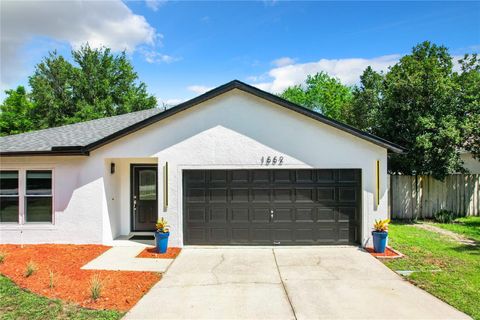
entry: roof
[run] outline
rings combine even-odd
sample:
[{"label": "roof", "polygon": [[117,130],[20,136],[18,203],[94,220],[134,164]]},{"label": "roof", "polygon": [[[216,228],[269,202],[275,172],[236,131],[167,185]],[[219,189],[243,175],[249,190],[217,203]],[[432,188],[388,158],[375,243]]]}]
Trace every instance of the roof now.
[{"label": "roof", "polygon": [[282,98],[249,85],[237,80],[235,80],[211,90],[197,97],[164,111],[156,108],[105,118],[68,125],[9,136],[0,137],[0,155],[5,156],[50,155],[89,155],[90,151],[161,120],[232,90],[237,89],[251,94],[341,130],[394,152],[401,153],[404,148],[386,140],[355,128],[288,101]]}]

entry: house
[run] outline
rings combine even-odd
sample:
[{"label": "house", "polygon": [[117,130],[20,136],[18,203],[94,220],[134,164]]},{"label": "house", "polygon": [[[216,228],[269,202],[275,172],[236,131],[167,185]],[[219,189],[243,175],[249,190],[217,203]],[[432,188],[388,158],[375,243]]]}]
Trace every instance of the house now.
[{"label": "house", "polygon": [[170,244],[174,246],[205,244],[299,245],[320,244],[365,244],[370,241],[371,227],[375,219],[388,217],[387,152],[403,152],[400,146],[318,114],[239,81],[232,81],[195,98],[165,111],[154,109],[0,138],[1,172],[1,206],[0,243],[95,243],[112,244],[115,239],[153,232],[157,217],[165,217],[171,225]]}]

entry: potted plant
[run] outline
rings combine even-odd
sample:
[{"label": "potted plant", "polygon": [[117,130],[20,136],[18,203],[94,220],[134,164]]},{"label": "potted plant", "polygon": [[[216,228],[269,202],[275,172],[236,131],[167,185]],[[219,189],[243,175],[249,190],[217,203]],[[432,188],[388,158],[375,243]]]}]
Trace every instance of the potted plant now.
[{"label": "potted plant", "polygon": [[156,249],[158,253],[164,253],[167,251],[168,243],[168,238],[170,234],[169,230],[169,226],[167,222],[167,220],[162,217],[161,219],[157,221],[156,226],[155,238],[156,242]]},{"label": "potted plant", "polygon": [[374,230],[372,231],[374,250],[377,253],[384,253],[386,248],[388,236],[388,225],[390,221],[390,219],[386,219],[384,220],[375,220],[373,227]]}]

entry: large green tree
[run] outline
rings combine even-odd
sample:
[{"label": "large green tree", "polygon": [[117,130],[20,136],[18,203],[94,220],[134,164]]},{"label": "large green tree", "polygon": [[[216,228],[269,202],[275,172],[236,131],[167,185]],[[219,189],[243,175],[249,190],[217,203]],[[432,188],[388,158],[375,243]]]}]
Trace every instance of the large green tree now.
[{"label": "large green tree", "polygon": [[33,116],[33,104],[28,94],[23,86],[19,86],[14,90],[6,90],[6,98],[0,106],[0,135],[13,134],[21,133],[30,130],[35,127],[32,120]]},{"label": "large green tree", "polygon": [[349,116],[348,123],[362,130],[373,132],[376,126],[380,108],[381,108],[383,101],[384,79],[384,75],[375,71],[369,66],[368,66],[360,77],[360,85],[353,88],[353,96],[352,107]]},{"label": "large green tree", "polygon": [[463,118],[462,135],[463,133],[462,143],[462,147],[471,152],[474,157],[480,160],[480,60],[477,54],[465,55],[465,57],[459,61],[461,70],[460,72],[455,74],[454,78],[457,84],[458,106],[458,117]]},{"label": "large green tree", "polygon": [[390,69],[385,78],[382,101],[376,123],[375,133],[408,149],[404,154],[394,154],[390,157],[389,166],[390,171],[394,173],[413,174],[429,174],[441,180],[448,174],[462,169],[458,148],[462,141],[461,127],[463,119],[458,116],[458,93],[459,88],[454,78],[452,58],[445,46],[438,46],[429,42],[423,42],[413,48],[412,53],[401,58],[399,62]]},{"label": "large green tree", "polygon": [[304,85],[300,86],[295,86],[287,88],[280,96],[285,99],[301,105],[312,110],[319,112],[326,116],[346,122],[348,122],[348,114],[351,107],[352,96],[352,92],[350,88],[344,85],[337,79],[324,72],[320,72],[312,76],[310,74],[307,78]]},{"label": "large green tree", "polygon": [[94,49],[86,45],[76,50],[72,50],[72,62],[55,52],[51,52],[36,66],[33,75],[28,78],[32,93],[28,94],[23,87],[6,91],[7,97],[1,107],[0,121],[2,134],[13,134],[43,128],[51,127],[126,113],[155,107],[157,103],[156,98],[147,92],[146,85],[138,80],[138,76],[125,53],[113,54],[109,48]]}]

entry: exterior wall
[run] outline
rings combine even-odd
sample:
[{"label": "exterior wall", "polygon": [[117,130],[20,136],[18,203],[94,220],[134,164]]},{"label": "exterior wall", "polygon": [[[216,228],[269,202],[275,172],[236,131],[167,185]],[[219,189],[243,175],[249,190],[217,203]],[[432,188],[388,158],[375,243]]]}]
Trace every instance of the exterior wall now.
[{"label": "exterior wall", "polygon": [[469,173],[474,174],[480,174],[480,161],[474,158],[473,157],[471,153],[465,152],[467,153],[461,153],[460,156],[461,160],[464,162],[463,167],[469,171]]},{"label": "exterior wall", "polygon": [[[55,185],[71,191],[62,191],[67,195],[59,195],[69,211],[63,210],[60,204],[56,216],[69,215],[67,221],[75,221],[75,229],[63,230],[69,225],[60,219],[56,224],[57,234],[64,233],[60,238],[53,236],[47,241],[37,233],[27,237],[31,242],[99,242],[108,243],[119,234],[127,234],[130,230],[130,163],[151,161],[159,163],[158,173],[159,215],[167,218],[171,226],[171,246],[183,246],[182,210],[183,206],[182,169],[235,169],[276,168],[280,169],[311,168],[362,168],[362,245],[369,241],[371,226],[375,219],[387,217],[388,199],[387,173],[386,168],[387,150],[334,128],[238,90],[234,90],[179,113],[100,148],[92,152],[90,157],[77,160],[58,159]],[[163,167],[167,161],[169,165],[169,207],[164,209],[163,198]],[[375,167],[376,160],[380,160],[381,166],[379,207],[375,205],[376,176]],[[284,156],[283,165],[265,165],[261,163],[261,157]],[[109,174],[111,161],[116,163],[116,174]],[[12,234],[4,236],[8,242],[15,242]],[[74,175],[78,178],[76,183],[71,180]],[[79,231],[75,238],[68,236]],[[86,225],[85,232],[79,224]],[[66,168],[67,164],[72,168],[69,172]],[[39,160],[30,158],[34,163]],[[84,204],[75,206],[75,202]]]}]

